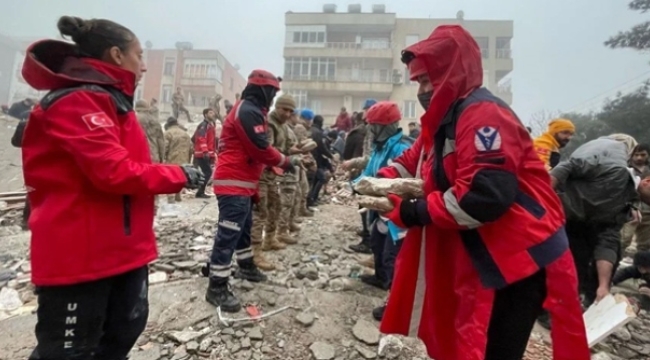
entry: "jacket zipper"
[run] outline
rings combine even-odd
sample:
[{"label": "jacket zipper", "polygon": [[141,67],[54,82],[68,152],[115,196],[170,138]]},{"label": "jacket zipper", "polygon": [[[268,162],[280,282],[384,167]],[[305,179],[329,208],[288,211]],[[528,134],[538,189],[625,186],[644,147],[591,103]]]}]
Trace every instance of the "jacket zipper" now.
[{"label": "jacket zipper", "polygon": [[124,194],[123,199],[123,223],[124,231],[125,235],[131,235],[131,200],[130,196]]}]

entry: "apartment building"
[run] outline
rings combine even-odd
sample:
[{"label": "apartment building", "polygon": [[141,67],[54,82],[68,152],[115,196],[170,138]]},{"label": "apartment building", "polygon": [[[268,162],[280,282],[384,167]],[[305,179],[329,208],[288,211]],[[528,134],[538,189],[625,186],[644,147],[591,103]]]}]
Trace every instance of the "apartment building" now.
[{"label": "apartment building", "polygon": [[246,84],[245,78],[240,74],[237,66],[232,64],[217,50],[195,50],[191,43],[177,43],[175,49],[146,49],[144,54],[147,70],[135,94],[136,100],[143,98],[149,100],[153,98],[158,99],[161,116],[169,116],[171,112],[171,100],[173,94],[179,86],[185,97],[185,105],[192,115],[202,118],[202,110],[208,106],[209,99],[220,93],[223,99],[221,104],[223,109],[223,100],[228,100],[234,104],[236,94],[241,94]]},{"label": "apartment building", "polygon": [[454,19],[418,19],[398,18],[395,13],[387,13],[384,5],[374,5],[365,13],[360,5],[349,5],[346,12],[337,12],[335,4],[325,4],[321,13],[299,13],[287,12],[285,16],[286,34],[283,54],[285,61],[283,89],[295,97],[300,107],[309,107],[324,116],[326,123],[333,123],[342,106],[350,112],[360,110],[365,99],[390,100],[397,102],[402,110],[404,123],[417,120],[422,115],[422,108],[416,103],[417,84],[409,80],[408,71],[399,59],[402,49],[427,37],[435,27],[445,24],[461,24],[474,36],[483,53],[484,85],[508,103],[512,103],[512,93],[508,76],[513,69],[510,44],[513,34],[513,21],[466,20],[461,10]]}]

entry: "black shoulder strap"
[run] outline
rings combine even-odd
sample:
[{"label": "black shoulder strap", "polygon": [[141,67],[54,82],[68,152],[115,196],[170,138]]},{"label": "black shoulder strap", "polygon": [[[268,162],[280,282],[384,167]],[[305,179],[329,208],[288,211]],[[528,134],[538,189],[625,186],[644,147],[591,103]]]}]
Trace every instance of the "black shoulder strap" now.
[{"label": "black shoulder strap", "polygon": [[95,92],[108,93],[113,100],[119,115],[124,115],[133,109],[133,101],[128,97],[118,90],[112,87],[92,84],[85,84],[79,86],[57,89],[51,91],[42,98],[40,102],[40,105],[43,110],[47,110],[51,106],[58,100],[76,91],[91,91]]}]

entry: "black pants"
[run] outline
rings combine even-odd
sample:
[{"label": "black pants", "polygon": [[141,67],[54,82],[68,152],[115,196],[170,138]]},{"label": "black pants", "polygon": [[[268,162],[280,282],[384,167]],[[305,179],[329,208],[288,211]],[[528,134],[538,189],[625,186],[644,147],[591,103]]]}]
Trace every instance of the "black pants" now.
[{"label": "black pants", "polygon": [[496,291],[489,328],[488,329],[487,346],[485,360],[521,360],[525,352],[528,341],[537,317],[541,314],[546,296],[546,270],[542,270],[527,278]]},{"label": "black pants", "polygon": [[148,300],[148,270],[146,266],[117,276],[90,282],[65,286],[37,287],[38,298],[37,323],[35,333],[38,344],[28,360],[124,360],[146,326],[149,311]]},{"label": "black pants", "polygon": [[27,230],[29,226],[29,223],[28,223],[31,212],[31,207],[29,203],[29,201],[25,201],[25,204],[23,209],[22,218],[22,226],[24,230]]},{"label": "black pants", "polygon": [[589,306],[595,301],[597,289],[599,285],[598,276],[596,265],[596,260],[606,260],[614,265],[612,275],[615,273],[620,259],[621,246],[620,233],[623,224],[608,224],[567,221],[566,226],[567,235],[569,240],[570,249],[574,258],[579,282],[579,290],[581,295],[584,295],[583,305]]},{"label": "black pants", "polygon": [[310,190],[308,196],[308,205],[311,206],[315,205],[319,197],[320,192],[325,183],[325,169],[318,168],[315,173],[313,179]]},{"label": "black pants", "polygon": [[207,184],[212,175],[212,169],[210,160],[202,158],[198,158],[197,160],[196,158],[196,163],[205,177],[206,181],[198,188],[196,195],[204,195]]},{"label": "black pants", "polygon": [[385,290],[391,288],[394,271],[394,267],[396,258],[402,245],[402,241],[401,240],[394,242],[390,234],[383,234],[379,232],[376,224],[372,229],[370,237],[370,246],[373,252],[375,268],[375,276],[383,282]]}]

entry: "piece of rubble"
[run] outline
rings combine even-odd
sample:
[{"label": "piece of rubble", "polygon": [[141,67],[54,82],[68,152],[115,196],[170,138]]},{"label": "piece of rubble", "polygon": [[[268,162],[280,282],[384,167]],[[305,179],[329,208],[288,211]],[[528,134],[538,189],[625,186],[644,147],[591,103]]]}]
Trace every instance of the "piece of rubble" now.
[{"label": "piece of rubble", "polygon": [[202,340],[199,346],[199,351],[203,352],[207,352],[210,348],[213,342],[212,339],[213,338],[207,337],[206,338]]},{"label": "piece of rubble", "polygon": [[11,269],[1,268],[0,269],[0,282],[7,282],[16,278],[17,275],[15,271]]},{"label": "piece of rubble", "polygon": [[393,335],[388,335],[380,339],[378,350],[379,356],[389,359],[397,359],[401,356],[404,346],[401,340],[397,337]]},{"label": "piece of rubble", "polygon": [[243,349],[247,349],[251,348],[251,342],[250,338],[246,337],[241,341],[241,346]]},{"label": "piece of rubble", "polygon": [[310,313],[304,312],[302,312],[296,316],[296,320],[301,324],[306,327],[310,326],[314,323],[315,319],[314,315]]},{"label": "piece of rubble", "polygon": [[330,360],[334,358],[336,354],[334,347],[327,343],[318,341],[313,343],[309,348],[315,360]]},{"label": "piece of rubble", "polygon": [[413,179],[407,178],[391,179],[364,177],[357,182],[354,186],[354,190],[362,195],[378,197],[386,197],[390,192],[404,198],[418,198],[424,196],[423,183],[422,179]]},{"label": "piece of rubble", "polygon": [[255,327],[248,333],[248,337],[252,340],[259,341],[263,340],[263,335],[260,327]]},{"label": "piece of rubble", "polygon": [[149,284],[153,285],[154,284],[166,282],[168,278],[168,276],[166,272],[159,271],[148,275],[149,283]]},{"label": "piece of rubble", "polygon": [[198,261],[189,260],[187,261],[181,261],[173,262],[172,265],[179,269],[184,270],[192,269],[198,266]]},{"label": "piece of rubble", "polygon": [[355,348],[358,353],[365,359],[374,359],[377,357],[377,353],[375,351],[371,350],[359,345],[356,345]]},{"label": "piece of rubble", "polygon": [[354,336],[359,340],[369,345],[378,345],[380,338],[380,333],[375,324],[369,322],[365,320],[358,320],[354,326],[352,330]]},{"label": "piece of rubble", "polygon": [[191,341],[186,344],[186,351],[191,354],[198,352],[199,348],[199,344],[195,341]]},{"label": "piece of rubble", "polygon": [[392,211],[394,207],[392,203],[388,198],[384,197],[380,197],[368,196],[363,195],[357,197],[359,206],[366,209],[382,212],[387,212]]},{"label": "piece of rubble", "polygon": [[591,356],[591,360],[612,360],[612,358],[608,353],[602,352],[600,352]]},{"label": "piece of rubble", "polygon": [[5,287],[0,290],[0,311],[13,311],[19,309],[23,304],[20,298],[20,294],[14,289],[7,287]]},{"label": "piece of rubble", "polygon": [[180,344],[184,344],[196,339],[200,337],[205,334],[203,332],[191,331],[171,331],[164,334],[172,340]]}]

